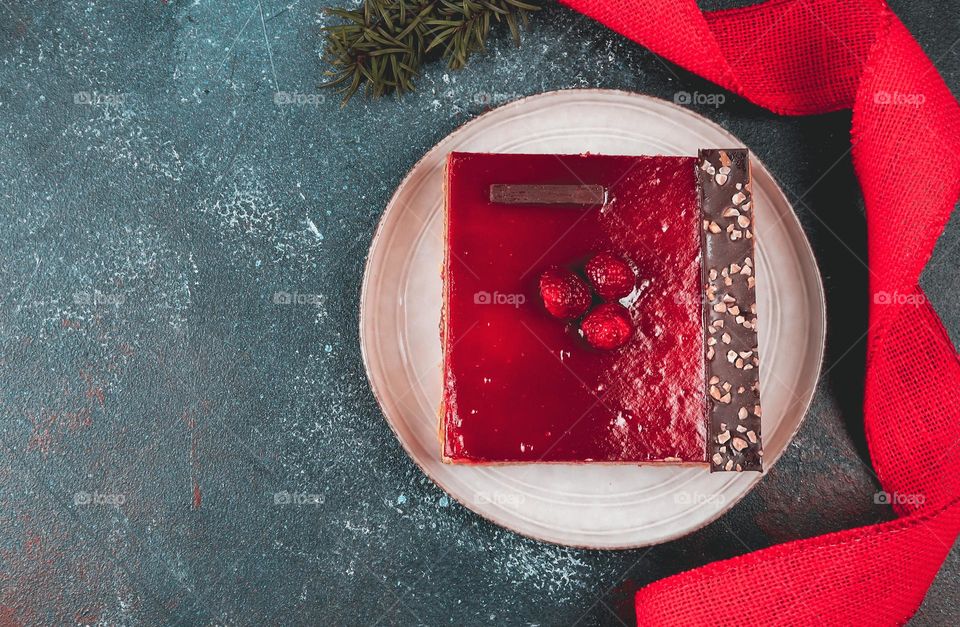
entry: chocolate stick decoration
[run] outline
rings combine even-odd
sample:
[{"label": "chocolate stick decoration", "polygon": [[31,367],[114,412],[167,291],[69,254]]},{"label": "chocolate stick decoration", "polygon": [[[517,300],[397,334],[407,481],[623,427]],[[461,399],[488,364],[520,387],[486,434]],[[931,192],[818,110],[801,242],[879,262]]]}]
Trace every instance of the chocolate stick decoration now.
[{"label": "chocolate stick decoration", "polygon": [[545,185],[491,184],[490,189],[490,202],[504,204],[559,204],[588,206],[593,205],[603,205],[606,201],[606,189],[600,185]]}]

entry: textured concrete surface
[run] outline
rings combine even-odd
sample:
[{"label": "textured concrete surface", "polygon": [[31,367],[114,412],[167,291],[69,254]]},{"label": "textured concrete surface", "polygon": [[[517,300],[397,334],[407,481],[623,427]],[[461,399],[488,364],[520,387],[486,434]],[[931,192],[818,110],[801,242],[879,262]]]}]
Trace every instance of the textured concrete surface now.
[{"label": "textured concrete surface", "polygon": [[[872,502],[877,487],[864,446],[860,409],[866,283],[863,209],[848,153],[848,113],[793,119],[777,117],[727,94],[723,105],[692,107],[740,136],[780,179],[815,247],[828,292],[830,316],[829,357],[809,417],[787,454],[754,491],[721,520],[687,538],[645,551],[591,552],[540,544],[488,524],[446,497],[408,459],[378,411],[362,370],[356,319],[365,252],[385,203],[404,174],[431,145],[491,104],[555,88],[620,87],[671,99],[677,91],[717,94],[717,89],[572,12],[553,6],[538,16],[519,51],[502,35],[462,73],[427,67],[415,94],[401,100],[355,101],[344,109],[326,92],[304,104],[275,105],[276,91],[316,95],[323,67],[318,58],[323,2],[211,1],[43,2],[0,3],[0,261],[0,400],[3,458],[0,468],[0,623],[216,624],[618,624],[631,622],[630,596],[638,586],[676,572],[769,545],[890,518],[890,509]],[[917,36],[956,95],[960,88],[960,16],[956,3],[896,1],[893,7]],[[960,223],[953,219],[923,280],[955,341],[960,337]],[[952,553],[914,622],[919,626],[960,622],[960,557]]]}]

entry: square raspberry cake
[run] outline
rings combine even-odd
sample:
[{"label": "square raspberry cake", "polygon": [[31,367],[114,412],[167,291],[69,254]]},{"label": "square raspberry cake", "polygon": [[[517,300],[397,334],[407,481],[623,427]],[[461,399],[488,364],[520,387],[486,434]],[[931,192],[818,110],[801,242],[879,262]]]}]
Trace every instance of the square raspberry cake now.
[{"label": "square raspberry cake", "polygon": [[442,334],[444,373],[440,428],[444,462],[470,464],[552,462],[666,463],[708,465],[714,471],[761,470],[760,416],[751,184],[747,150],[701,150],[699,157],[450,153],[446,168],[446,243]]}]

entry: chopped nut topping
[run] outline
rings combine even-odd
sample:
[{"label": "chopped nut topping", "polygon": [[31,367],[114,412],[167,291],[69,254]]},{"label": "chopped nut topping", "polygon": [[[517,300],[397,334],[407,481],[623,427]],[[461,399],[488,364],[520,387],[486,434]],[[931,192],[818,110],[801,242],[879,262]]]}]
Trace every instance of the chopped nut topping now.
[{"label": "chopped nut topping", "polygon": [[[756,314],[754,246],[755,226],[746,152],[739,150],[731,152],[703,150],[700,154],[699,177],[705,234],[701,239],[704,268],[702,292],[705,296],[706,330],[704,336],[707,359],[707,391],[710,420],[707,454],[713,462],[712,470],[759,470],[760,438],[758,416],[749,410],[759,402],[759,381],[755,371],[759,363],[756,350]],[[724,325],[728,314],[736,325],[735,332]],[[717,364],[718,355],[726,356],[729,367]],[[725,193],[719,186],[727,184],[736,189]],[[709,234],[726,236],[717,241],[710,239]],[[747,278],[738,282],[738,276]]]}]

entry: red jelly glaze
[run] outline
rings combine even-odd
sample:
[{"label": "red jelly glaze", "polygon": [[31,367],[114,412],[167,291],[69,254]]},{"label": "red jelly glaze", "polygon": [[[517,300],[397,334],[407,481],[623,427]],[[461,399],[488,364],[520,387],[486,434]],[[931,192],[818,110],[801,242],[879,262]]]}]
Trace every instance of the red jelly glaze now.
[{"label": "red jelly glaze", "polygon": [[[446,460],[461,463],[522,462],[639,462],[671,459],[704,463],[706,430],[700,273],[699,214],[694,158],[579,155],[519,155],[451,153],[447,168],[447,252],[445,266],[443,454]],[[546,267],[583,263],[600,251],[609,251],[631,260],[638,269],[636,300],[627,306],[637,331],[626,345],[612,352],[592,348],[576,333],[576,322],[564,323],[549,315],[539,297],[538,277]],[[490,204],[488,187],[492,184],[602,184],[608,191],[608,202],[601,207]]]}]

